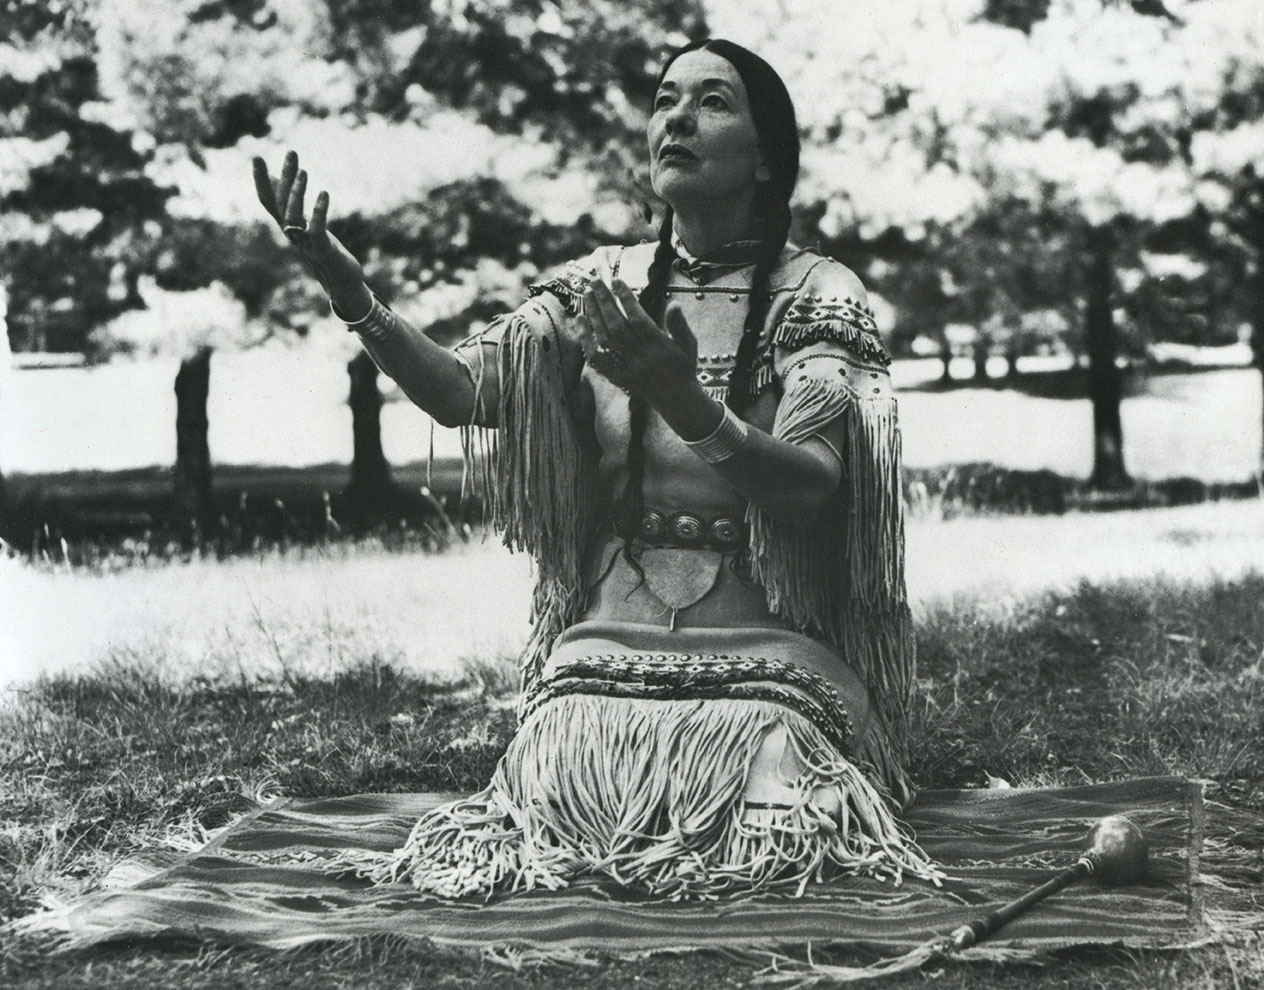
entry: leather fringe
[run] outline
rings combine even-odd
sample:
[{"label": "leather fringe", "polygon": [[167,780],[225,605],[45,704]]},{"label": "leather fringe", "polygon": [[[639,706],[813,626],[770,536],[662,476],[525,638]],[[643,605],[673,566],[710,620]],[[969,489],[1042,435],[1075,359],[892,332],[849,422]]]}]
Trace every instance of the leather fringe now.
[{"label": "leather fringe", "polygon": [[901,447],[895,400],[861,398],[840,382],[808,377],[786,394],[779,405],[772,435],[792,443],[806,439],[843,412],[846,429],[843,481],[810,525],[779,518],[753,507],[748,511],[754,576],[766,587],[769,608],[797,628],[834,644],[867,684],[882,726],[890,736],[890,749],[878,753],[881,778],[902,805],[913,795],[902,768],[907,752],[907,712],[914,684],[915,643],[904,583],[904,509],[900,489]]},{"label": "leather fringe", "polygon": [[[810,527],[801,527],[753,508],[748,513],[754,576],[765,585],[770,609],[799,630],[834,644],[863,678],[875,702],[879,734],[889,736],[889,744],[875,744],[872,761],[881,781],[901,806],[913,797],[902,767],[907,756],[906,719],[912,691],[915,654],[912,625],[904,589],[903,548],[904,510],[899,488],[900,440],[894,399],[860,398],[841,382],[807,379],[784,396],[778,408],[773,434],[792,443],[811,435],[844,411],[847,429],[843,483]],[[491,519],[509,548],[530,553],[538,566],[532,606],[532,633],[520,662],[523,698],[538,676],[557,636],[582,617],[586,601],[583,553],[593,530],[594,457],[580,440],[565,405],[557,353],[546,352],[525,318],[510,316],[496,352],[500,379],[497,431],[465,430],[466,477],[487,495]],[[560,297],[568,307],[579,299],[565,285],[549,283],[538,288]],[[859,327],[833,320],[833,339],[865,334]]]},{"label": "leather fringe", "polygon": [[[541,707],[521,725],[487,789],[474,796],[433,810],[420,820],[403,848],[357,865],[374,882],[407,882],[443,898],[565,886],[576,876],[598,874],[662,898],[712,898],[724,893],[773,887],[800,892],[811,881],[840,874],[878,876],[898,883],[905,874],[937,882],[941,876],[890,812],[861,769],[841,756],[808,720],[772,701],[659,701],[570,694]],[[788,809],[746,808],[744,798],[749,770],[767,732],[780,723],[804,768],[795,784],[796,803]],[[834,790],[842,810],[831,815],[818,806],[822,789]]]},{"label": "leather fringe", "polygon": [[558,634],[581,618],[585,607],[584,550],[593,528],[595,509],[591,496],[595,465],[589,449],[580,441],[564,400],[559,353],[545,349],[525,318],[509,317],[498,346],[499,395],[496,430],[472,426],[463,430],[464,476],[478,486],[487,500],[490,519],[510,549],[529,553],[535,561],[537,577],[532,600],[532,634],[520,659],[523,696],[539,674]]}]

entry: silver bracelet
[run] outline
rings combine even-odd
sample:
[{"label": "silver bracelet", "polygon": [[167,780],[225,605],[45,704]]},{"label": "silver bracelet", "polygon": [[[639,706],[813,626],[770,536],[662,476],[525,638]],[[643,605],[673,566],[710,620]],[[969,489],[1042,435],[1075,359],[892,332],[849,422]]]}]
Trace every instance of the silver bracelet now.
[{"label": "silver bracelet", "polygon": [[744,443],[748,434],[748,425],[727,405],[723,405],[723,416],[717,428],[708,436],[696,441],[683,441],[688,448],[708,463],[717,463],[732,457]]},{"label": "silver bracelet", "polygon": [[331,298],[329,307],[334,316],[344,323],[348,331],[355,331],[363,338],[373,340],[382,340],[394,333],[398,323],[396,315],[378,299],[374,293],[370,309],[364,317],[353,321],[346,318],[338,311]]}]

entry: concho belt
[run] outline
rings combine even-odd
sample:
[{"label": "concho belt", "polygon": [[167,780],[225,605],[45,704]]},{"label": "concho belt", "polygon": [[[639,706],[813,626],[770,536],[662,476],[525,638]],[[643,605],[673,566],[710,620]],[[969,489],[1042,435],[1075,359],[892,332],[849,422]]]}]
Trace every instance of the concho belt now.
[{"label": "concho belt", "polygon": [[749,542],[749,528],[742,518],[722,515],[708,518],[690,511],[666,513],[656,509],[645,509],[638,516],[620,505],[614,513],[613,528],[615,534],[625,539],[632,538],[652,546],[667,546],[691,549],[705,549],[728,552],[744,549]]}]

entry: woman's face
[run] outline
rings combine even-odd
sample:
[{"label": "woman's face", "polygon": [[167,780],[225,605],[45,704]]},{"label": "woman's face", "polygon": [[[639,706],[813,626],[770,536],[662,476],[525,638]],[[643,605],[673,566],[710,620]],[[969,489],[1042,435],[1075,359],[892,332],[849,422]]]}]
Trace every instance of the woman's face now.
[{"label": "woman's face", "polygon": [[658,89],[647,131],[652,189],[676,210],[694,203],[723,204],[733,209],[749,209],[758,181],[767,179],[745,87],[732,63],[708,50],[694,50],[681,55],[672,63]]}]

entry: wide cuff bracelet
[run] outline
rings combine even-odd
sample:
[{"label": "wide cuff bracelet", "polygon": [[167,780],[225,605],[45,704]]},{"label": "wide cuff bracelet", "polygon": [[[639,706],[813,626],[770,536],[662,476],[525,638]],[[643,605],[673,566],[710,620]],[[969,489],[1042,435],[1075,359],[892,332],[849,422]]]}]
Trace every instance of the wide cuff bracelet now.
[{"label": "wide cuff bracelet", "polygon": [[718,463],[734,455],[746,439],[748,432],[747,424],[728,406],[724,405],[722,418],[716,429],[708,436],[696,441],[684,441],[687,447],[708,463]]},{"label": "wide cuff bracelet", "polygon": [[339,312],[331,300],[330,307],[332,314],[345,324],[346,328],[359,334],[363,339],[382,340],[394,333],[398,326],[398,317],[376,297],[374,293],[369,313],[357,320],[349,320]]}]

